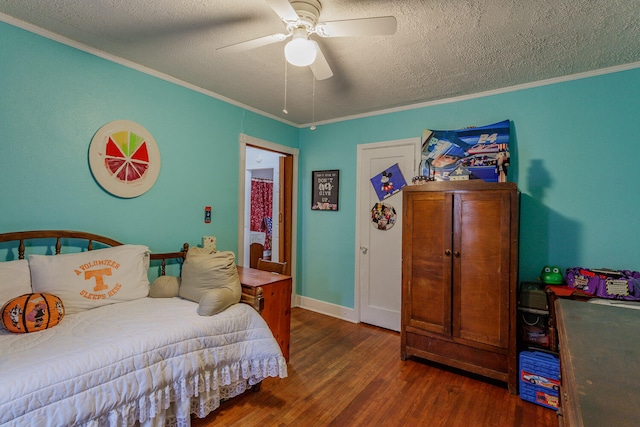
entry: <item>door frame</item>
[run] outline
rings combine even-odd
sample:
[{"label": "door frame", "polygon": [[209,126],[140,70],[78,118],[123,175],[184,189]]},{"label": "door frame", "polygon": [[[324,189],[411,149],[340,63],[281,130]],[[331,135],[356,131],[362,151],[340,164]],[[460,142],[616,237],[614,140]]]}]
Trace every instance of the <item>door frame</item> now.
[{"label": "door frame", "polygon": [[[360,249],[361,243],[361,221],[365,220],[365,212],[362,212],[361,205],[363,195],[359,190],[362,183],[361,177],[362,167],[362,159],[364,151],[369,149],[390,148],[395,146],[408,145],[415,145],[415,158],[414,171],[418,170],[421,159],[421,139],[417,137],[403,139],[359,144],[358,143],[357,148],[356,173],[356,218],[355,225],[356,229],[355,246],[355,254],[354,283],[355,287],[354,292],[354,312],[357,323],[361,323],[361,303],[360,299],[361,293],[360,272],[361,258],[362,254]],[[405,177],[409,185],[412,177]],[[366,220],[369,221],[369,215],[366,215]]]},{"label": "door frame", "polygon": [[296,290],[295,284],[296,272],[297,237],[298,181],[298,171],[299,149],[286,146],[269,141],[257,138],[241,133],[239,139],[239,168],[238,223],[238,257],[237,261],[238,265],[244,265],[244,251],[240,249],[244,247],[244,232],[245,226],[244,221],[245,207],[245,185],[246,181],[245,177],[246,167],[246,147],[249,145],[259,148],[293,156],[292,184],[291,231],[291,274],[294,286],[292,288],[292,300],[293,302]]}]

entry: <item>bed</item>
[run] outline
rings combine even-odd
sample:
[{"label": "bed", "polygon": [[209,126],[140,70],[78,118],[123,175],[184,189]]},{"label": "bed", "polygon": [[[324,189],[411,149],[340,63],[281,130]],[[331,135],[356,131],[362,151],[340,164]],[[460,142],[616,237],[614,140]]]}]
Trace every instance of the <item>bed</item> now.
[{"label": "bed", "polygon": [[[257,386],[267,377],[287,377],[286,362],[271,332],[257,310],[261,307],[260,299],[244,293],[238,302],[213,315],[199,315],[199,303],[180,297],[151,298],[147,296],[128,298],[117,302],[85,301],[100,304],[86,309],[74,307],[72,297],[61,296],[61,300],[71,307],[57,325],[30,333],[13,333],[0,326],[0,426],[40,425],[45,426],[190,426],[191,414],[203,418],[218,407],[222,399],[229,399]],[[74,257],[112,249],[123,250],[128,246],[106,237],[83,232],[47,230],[0,234],[0,264],[22,266],[28,262],[33,293],[36,287],[43,263],[47,269],[46,285],[56,281],[51,265],[70,259],[78,265]],[[189,246],[185,244],[180,252],[148,255],[147,267],[162,277],[171,269],[185,272],[182,264],[188,257]],[[12,275],[0,267],[0,285]],[[129,287],[125,285],[109,292],[123,295]],[[86,262],[73,269],[79,276],[81,267],[90,265]],[[103,278],[108,282],[116,276],[116,272]],[[92,283],[101,281],[91,274]],[[0,293],[6,300],[8,293]]]}]

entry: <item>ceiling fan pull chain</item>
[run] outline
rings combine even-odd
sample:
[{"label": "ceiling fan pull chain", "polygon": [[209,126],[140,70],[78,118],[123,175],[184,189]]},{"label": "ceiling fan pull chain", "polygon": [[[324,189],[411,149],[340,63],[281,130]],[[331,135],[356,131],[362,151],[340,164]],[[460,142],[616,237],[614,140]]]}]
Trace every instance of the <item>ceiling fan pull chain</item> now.
[{"label": "ceiling fan pull chain", "polygon": [[309,129],[313,131],[316,130],[315,121],[315,105],[316,85],[316,79],[314,74],[313,76],[313,80],[312,99],[312,123]]},{"label": "ceiling fan pull chain", "polygon": [[284,107],[282,111],[286,114],[288,114],[287,105],[287,95],[288,71],[288,67],[286,59],[285,60],[285,69],[284,88]]}]

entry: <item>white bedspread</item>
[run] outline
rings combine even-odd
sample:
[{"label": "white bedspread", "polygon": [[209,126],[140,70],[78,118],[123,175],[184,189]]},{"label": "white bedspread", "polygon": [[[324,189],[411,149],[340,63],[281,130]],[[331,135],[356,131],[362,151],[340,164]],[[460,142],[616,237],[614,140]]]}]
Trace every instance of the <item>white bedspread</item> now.
[{"label": "white bedspread", "polygon": [[137,422],[143,425],[189,425],[189,412],[203,417],[218,407],[220,398],[233,397],[267,377],[287,377],[287,366],[278,345],[264,320],[247,304],[237,304],[217,315],[208,317],[196,315],[197,304],[177,298],[162,299],[144,298],[139,300],[106,306],[65,317],[59,325],[44,331],[26,334],[11,334],[0,327],[0,426],[130,426]]}]

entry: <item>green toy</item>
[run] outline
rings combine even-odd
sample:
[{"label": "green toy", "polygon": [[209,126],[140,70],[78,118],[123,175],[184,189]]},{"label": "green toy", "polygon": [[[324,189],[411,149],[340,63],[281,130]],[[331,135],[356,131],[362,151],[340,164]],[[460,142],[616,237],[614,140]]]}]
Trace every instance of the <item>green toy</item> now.
[{"label": "green toy", "polygon": [[559,267],[555,266],[546,266],[542,269],[541,276],[541,281],[546,284],[555,285],[559,285],[563,283],[563,276],[561,272]]}]

